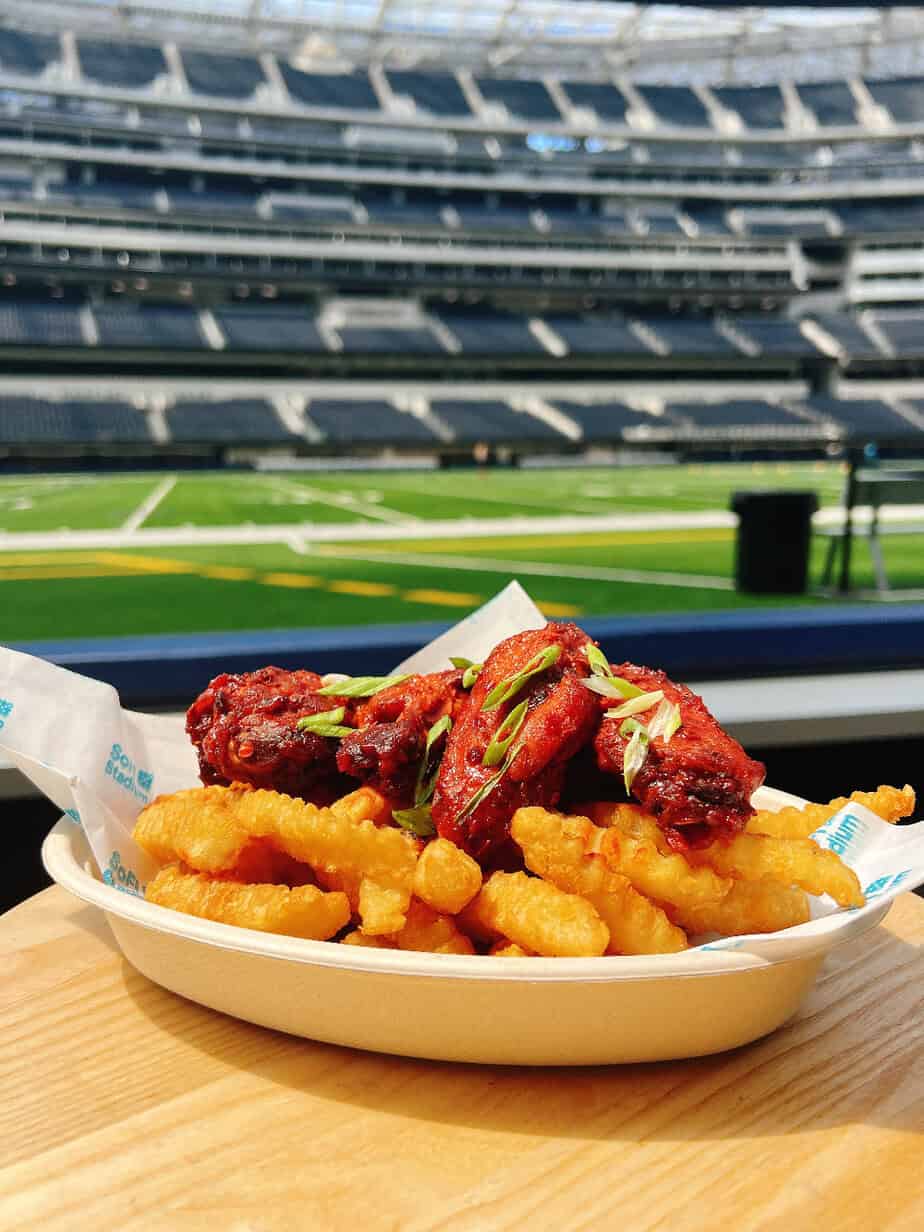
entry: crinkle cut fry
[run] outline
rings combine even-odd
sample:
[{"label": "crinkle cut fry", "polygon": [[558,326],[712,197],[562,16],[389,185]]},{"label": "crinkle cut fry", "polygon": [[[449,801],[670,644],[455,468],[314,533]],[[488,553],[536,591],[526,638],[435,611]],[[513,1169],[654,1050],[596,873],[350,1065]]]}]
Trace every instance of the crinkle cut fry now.
[{"label": "crinkle cut fry", "polygon": [[691,853],[692,860],[712,867],[723,875],[753,881],[768,878],[786,885],[796,885],[814,895],[827,894],[843,907],[859,907],[866,903],[857,876],[834,852],[820,847],[810,839],[794,839],[744,833],[726,842],[720,840]]},{"label": "crinkle cut fry", "polygon": [[547,882],[522,872],[510,873],[495,872],[486,880],[478,894],[458,917],[463,930],[482,940],[493,942],[503,937],[542,956],[563,957],[597,956],[605,953],[610,933],[592,905],[579,895],[570,894]]},{"label": "crinkle cut fry", "polygon": [[808,898],[803,890],[765,879],[758,881],[736,881],[727,895],[720,900],[671,909],[671,915],[693,936],[706,933],[718,933],[728,936],[773,932],[807,922],[810,917]]},{"label": "crinkle cut fry", "polygon": [[470,938],[459,929],[454,917],[437,912],[417,898],[412,898],[403,927],[388,939],[401,950],[472,955],[475,951]]},{"label": "crinkle cut fry", "polygon": [[803,808],[789,807],[776,811],[760,810],[750,820],[746,828],[747,833],[789,838],[806,838],[849,803],[859,804],[867,808],[890,825],[913,814],[917,798],[913,788],[906,784],[902,789],[882,784],[873,792],[855,791],[848,797],[835,798],[826,804],[809,803]]},{"label": "crinkle cut fry", "polygon": [[314,886],[289,887],[263,884],[244,884],[188,870],[177,864],[171,864],[160,870],[146,886],[146,899],[150,902],[213,921],[256,930],[318,940],[328,940],[350,921],[350,908],[346,896],[340,893],[325,893]]},{"label": "crinkle cut fry", "polygon": [[[278,793],[238,785],[195,789],[160,798],[142,812],[134,832],[141,846],[162,862],[179,859],[202,872],[220,872],[235,866],[247,844],[255,839],[265,840],[291,857],[314,868],[321,879],[356,884],[358,895],[366,878],[388,894],[388,911],[370,923],[369,930],[393,931],[404,923],[404,912],[410,900],[420,843],[405,832],[391,827],[377,827],[372,820],[356,818],[368,805],[354,794],[337,803],[341,808],[319,808]],[[383,896],[370,891],[369,900],[381,907]]]},{"label": "crinkle cut fry", "polygon": [[597,836],[597,846],[600,854],[612,870],[623,875],[644,895],[669,908],[682,908],[721,899],[731,890],[732,880],[708,867],[694,866],[681,854],[670,849],[655,819],[638,806],[629,804],[595,803],[588,806],[590,818],[605,827]]},{"label": "crinkle cut fry", "polygon": [[511,822],[511,835],[522,850],[528,868],[567,892],[579,894],[588,899],[610,931],[607,953],[638,954],[679,952],[687,947],[686,936],[660,907],[635,889],[626,877],[611,870],[601,856],[593,853],[593,847],[602,834],[589,819],[579,816],[566,816],[540,808],[533,807],[518,809]]}]

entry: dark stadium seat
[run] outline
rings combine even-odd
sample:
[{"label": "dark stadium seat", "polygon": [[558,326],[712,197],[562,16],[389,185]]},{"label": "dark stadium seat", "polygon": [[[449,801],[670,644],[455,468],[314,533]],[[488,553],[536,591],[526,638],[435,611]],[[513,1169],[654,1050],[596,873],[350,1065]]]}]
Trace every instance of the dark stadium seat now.
[{"label": "dark stadium seat", "polygon": [[762,355],[775,356],[814,356],[818,354],[817,348],[802,334],[797,321],[775,318],[750,318],[736,317],[733,322],[736,330],[757,344]]},{"label": "dark stadium seat", "polygon": [[444,72],[424,72],[416,70],[387,70],[386,77],[393,92],[397,95],[405,95],[411,97],[418,108],[433,115],[446,116],[471,116],[471,110],[457,79],[453,74]]},{"label": "dark stadium seat", "polygon": [[896,355],[902,358],[919,358],[924,356],[924,311],[904,311],[884,310],[874,314],[875,324],[891,345]]},{"label": "dark stadium seat", "polygon": [[815,395],[805,400],[805,405],[815,412],[832,420],[852,437],[880,440],[900,440],[904,438],[916,438],[920,440],[921,430],[883,401],[878,399],[841,400],[825,395]]},{"label": "dark stadium seat", "polygon": [[375,192],[361,194],[360,201],[368,213],[371,222],[392,225],[399,227],[416,225],[443,226],[442,210],[448,201],[438,198],[412,198],[401,201],[394,199],[390,194]]},{"label": "dark stadium seat", "polygon": [[160,46],[100,41],[81,38],[76,41],[81,70],[84,76],[107,86],[130,88],[146,86],[167,71],[167,64]]},{"label": "dark stadium seat", "polygon": [[253,213],[257,199],[255,191],[223,191],[207,190],[199,192],[190,189],[172,188],[167,192],[171,211],[176,214],[192,213],[196,214],[215,215]]},{"label": "dark stadium seat", "polygon": [[857,124],[856,101],[846,81],[828,81],[816,83],[797,84],[796,89],[801,101],[814,115],[820,126],[853,126]]},{"label": "dark stadium seat", "polygon": [[615,229],[628,230],[628,225],[623,219],[621,227],[614,228],[612,218],[608,218],[605,225],[602,215],[595,211],[582,211],[564,208],[556,209],[543,206],[542,211],[551,233],[555,237],[566,234],[598,235],[613,234]]},{"label": "dark stadium seat", "polygon": [[571,354],[587,356],[628,355],[650,356],[656,353],[631,330],[623,319],[615,316],[597,317],[565,316],[544,314],[543,320],[566,344]]},{"label": "dark stadium seat", "polygon": [[526,317],[486,312],[478,313],[441,313],[440,318],[458,340],[465,355],[547,355],[546,350],[530,331]]},{"label": "dark stadium seat", "polygon": [[365,71],[356,71],[344,73],[308,73],[300,70],[280,59],[279,68],[288,92],[297,102],[313,107],[373,111],[380,110],[379,100]]},{"label": "dark stadium seat", "polygon": [[300,150],[311,149],[328,149],[340,151],[343,147],[342,135],[340,126],[306,121],[276,120],[259,117],[247,117],[253,141],[260,145],[268,144],[294,146]]},{"label": "dark stadium seat", "polygon": [[307,417],[331,443],[358,444],[425,444],[431,446],[439,439],[429,427],[413,415],[400,412],[390,403],[383,400],[354,400],[312,399],[307,408]]},{"label": "dark stadium seat", "polygon": [[619,123],[625,122],[628,104],[626,99],[614,84],[602,82],[569,81],[561,81],[562,89],[574,106],[590,110],[603,120]]},{"label": "dark stadium seat", "polygon": [[289,197],[274,195],[272,199],[272,218],[277,221],[339,223],[352,224],[356,221],[352,207],[344,201],[332,199],[329,203],[322,198],[302,199],[295,195]]},{"label": "dark stadium seat", "polygon": [[83,347],[85,343],[80,324],[79,309],[75,304],[0,303],[0,346],[44,346],[55,347],[68,346]]},{"label": "dark stadium seat", "polygon": [[152,211],[155,207],[155,190],[153,186],[147,188],[139,184],[105,181],[92,184],[85,184],[70,182],[48,184],[45,189],[51,201],[66,200],[86,208],[95,208],[133,209]]},{"label": "dark stadium seat", "polygon": [[924,199],[911,199],[895,197],[887,197],[880,200],[855,200],[848,202],[833,202],[831,207],[840,220],[845,231],[850,234],[861,234],[865,232],[893,232],[897,233],[918,232],[924,225]]},{"label": "dark stadium seat", "polygon": [[328,351],[312,317],[305,308],[261,304],[256,306],[228,305],[212,308],[213,315],[226,341],[226,349],[236,351],[293,351],[301,353],[322,354]]},{"label": "dark stadium seat", "polygon": [[885,107],[895,121],[899,123],[919,123],[924,120],[924,78],[916,77],[897,77],[892,79],[876,80],[866,80],[865,84],[875,102]]},{"label": "dark stadium seat", "polygon": [[222,141],[226,140],[241,141],[239,116],[217,112],[203,112],[197,116],[201,138],[212,141]]},{"label": "dark stadium seat", "polygon": [[663,426],[656,417],[633,409],[621,402],[612,401],[584,404],[555,398],[547,400],[581,428],[584,440],[588,442],[614,441],[622,439],[625,429]]},{"label": "dark stadium seat", "polygon": [[44,35],[11,29],[0,29],[0,68],[13,73],[32,76],[41,73],[50,64],[59,60],[61,55],[59,36]]},{"label": "dark stadium seat", "polygon": [[645,147],[648,156],[646,166],[680,168],[701,167],[722,168],[725,161],[723,148],[715,143],[690,142],[656,141],[649,140]]},{"label": "dark stadium seat", "polygon": [[667,413],[682,424],[686,421],[696,429],[704,430],[740,428],[743,432],[763,428],[806,428],[806,422],[790,411],[760,399],[737,398],[715,403],[697,402],[669,402],[665,408]]},{"label": "dark stadium seat", "polygon": [[31,173],[18,176],[0,176],[0,200],[18,200],[31,197],[33,193],[33,182]]},{"label": "dark stadium seat", "polygon": [[208,347],[201,332],[197,313],[193,308],[180,306],[138,306],[127,303],[120,305],[108,305],[94,308],[93,313],[97,327],[100,345],[122,347],[186,349],[197,350]]},{"label": "dark stadium seat", "polygon": [[477,401],[436,399],[430,401],[430,408],[452,431],[456,441],[471,443],[482,441],[490,443],[536,440],[563,441],[563,435],[549,424],[530,415],[514,412],[507,403],[499,400],[483,400]]},{"label": "dark stadium seat", "polygon": [[693,221],[699,235],[705,236],[730,235],[731,231],[726,218],[726,207],[721,203],[686,201],[683,205],[685,215]]},{"label": "dark stadium seat", "polygon": [[655,207],[643,204],[636,209],[636,215],[643,234],[654,236],[660,235],[677,236],[685,236],[686,234],[671,206],[667,205]]},{"label": "dark stadium seat", "polygon": [[688,86],[658,85],[641,84],[636,87],[639,93],[660,121],[674,126],[704,128],[711,127],[711,121],[707,110],[697,95]]},{"label": "dark stadium seat", "polygon": [[215,401],[179,401],[165,411],[165,418],[173,441],[179,443],[274,444],[295,442],[301,439],[282,423],[273,407],[264,400],[239,398]]},{"label": "dark stadium seat", "polygon": [[458,213],[463,229],[469,230],[532,231],[531,211],[527,205],[501,204],[494,206],[478,201],[465,202],[454,198],[451,203]]},{"label": "dark stadium seat", "polygon": [[2,395],[0,399],[0,440],[10,444],[74,444],[147,443],[151,441],[146,419],[142,413],[121,401],[91,401],[55,402],[39,399]]},{"label": "dark stadium seat", "polygon": [[265,80],[261,66],[255,57],[224,54],[185,49],[181,52],[183,66],[188,84],[193,92],[209,96],[244,100],[249,99]]},{"label": "dark stadium seat", "polygon": [[851,359],[883,359],[884,353],[874,341],[865,333],[858,321],[845,313],[835,314],[814,313],[813,318],[823,330],[835,340]]},{"label": "dark stadium seat", "polygon": [[379,328],[346,326],[338,327],[336,331],[343,345],[344,351],[349,354],[368,354],[401,356],[410,355],[446,355],[446,350],[435,336],[426,328]]},{"label": "dark stadium seat", "polygon": [[479,91],[486,102],[494,102],[502,104],[511,116],[520,119],[561,123],[562,117],[550,95],[541,81],[526,79],[479,77],[474,78]]},{"label": "dark stadium seat", "polygon": [[645,318],[645,322],[662,341],[668,345],[672,356],[713,356],[717,357],[740,356],[744,353],[719,332],[714,322],[702,319],[685,319],[678,317]]},{"label": "dark stadium seat", "polygon": [[766,129],[781,128],[785,126],[785,102],[778,85],[743,87],[712,87],[712,93],[725,108],[734,112],[741,118],[747,128],[754,129]]}]

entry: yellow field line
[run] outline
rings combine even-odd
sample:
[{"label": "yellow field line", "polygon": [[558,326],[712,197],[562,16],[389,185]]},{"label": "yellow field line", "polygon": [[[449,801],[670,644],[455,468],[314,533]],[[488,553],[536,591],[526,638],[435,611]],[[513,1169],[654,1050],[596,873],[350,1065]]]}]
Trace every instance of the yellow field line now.
[{"label": "yellow field line", "polygon": [[393,595],[396,591],[396,586],[389,584],[369,581],[341,579],[329,582],[327,588],[330,592],[369,597],[381,597]]},{"label": "yellow field line", "polygon": [[480,604],[483,600],[482,596],[477,594],[445,591],[440,589],[421,588],[402,592],[401,597],[406,602],[458,607],[471,607]]},{"label": "yellow field line", "polygon": [[272,572],[261,575],[257,580],[264,585],[277,586],[287,588],[323,588],[326,584],[325,580],[315,575],[283,572]]},{"label": "yellow field line", "polygon": [[734,534],[733,528],[705,528],[697,530],[598,532],[578,534],[539,535],[533,534],[504,537],[451,538],[378,543],[363,543],[355,542],[333,545],[321,545],[315,549],[318,555],[335,556],[344,551],[361,549],[364,554],[385,555],[410,551],[416,552],[438,552],[486,549],[521,548],[633,546],[651,544],[682,544],[730,541]]}]

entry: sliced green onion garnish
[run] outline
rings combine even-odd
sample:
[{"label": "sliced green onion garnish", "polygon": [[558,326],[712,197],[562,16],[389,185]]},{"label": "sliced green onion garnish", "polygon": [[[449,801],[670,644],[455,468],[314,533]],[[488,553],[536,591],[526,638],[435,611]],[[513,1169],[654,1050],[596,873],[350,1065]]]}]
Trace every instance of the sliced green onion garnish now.
[{"label": "sliced green onion garnish", "polygon": [[477,790],[457,816],[457,821],[461,822],[469,817],[482,802],[497,786],[505,774],[518,750],[519,746],[515,746],[513,750],[508,752],[503,762],[497,771]]},{"label": "sliced green onion garnish", "polygon": [[651,739],[660,737],[665,744],[669,743],[672,737],[680,727],[682,723],[680,706],[665,699],[661,703],[648,724],[648,732]]},{"label": "sliced green onion garnish", "polygon": [[605,677],[612,677],[613,675],[611,667],[606,657],[600,649],[592,643],[588,642],[585,647],[585,651],[591,671],[594,676]]},{"label": "sliced green onion garnish", "polygon": [[605,712],[605,717],[612,719],[622,719],[646,711],[665,699],[662,689],[641,694],[624,702],[621,706]]},{"label": "sliced green onion garnish", "polygon": [[450,656],[449,660],[453,666],[458,669],[462,669],[470,667],[474,665],[474,661],[462,656]]},{"label": "sliced green onion garnish", "polygon": [[432,796],[435,786],[439,765],[430,768],[430,756],[433,746],[440,737],[452,728],[451,716],[445,715],[432,725],[427,734],[425,749],[419,770],[415,786],[415,806],[426,804]]},{"label": "sliced green onion garnish", "polygon": [[628,718],[620,726],[620,734],[624,736],[632,734],[624,754],[624,782],[627,793],[629,792],[635,777],[646,761],[649,747],[649,734],[646,727],[633,718]]},{"label": "sliced green onion garnish", "polygon": [[553,644],[533,657],[520,672],[502,681],[489,692],[482,705],[482,711],[488,711],[494,709],[505,702],[513,699],[533,677],[550,667],[557,661],[561,653],[561,645]]},{"label": "sliced green onion garnish", "polygon": [[351,677],[339,682],[335,682],[325,686],[317,691],[318,695],[357,698],[370,697],[392,686],[403,682],[410,678],[409,674],[380,677],[369,676],[363,677]]},{"label": "sliced green onion garnish", "polygon": [[422,804],[409,809],[399,810],[393,810],[392,817],[396,824],[422,838],[430,837],[436,834],[429,804]]},{"label": "sliced green onion garnish", "polygon": [[607,698],[628,699],[639,697],[643,695],[644,691],[623,678],[612,676],[605,678],[597,676],[582,678],[581,682],[589,689]]},{"label": "sliced green onion garnish", "polygon": [[507,751],[519,732],[525,719],[528,703],[526,699],[513,708],[499,726],[492,740],[487,747],[483,756],[482,763],[486,766],[494,766],[501,762]]},{"label": "sliced green onion garnish", "polygon": [[341,706],[331,710],[304,717],[298,720],[296,726],[298,730],[330,738],[339,738],[353,733],[356,729],[341,724],[345,713],[345,707]]},{"label": "sliced green onion garnish", "polygon": [[464,670],[461,684],[464,689],[470,689],[474,684],[483,669],[483,664],[472,664]]}]

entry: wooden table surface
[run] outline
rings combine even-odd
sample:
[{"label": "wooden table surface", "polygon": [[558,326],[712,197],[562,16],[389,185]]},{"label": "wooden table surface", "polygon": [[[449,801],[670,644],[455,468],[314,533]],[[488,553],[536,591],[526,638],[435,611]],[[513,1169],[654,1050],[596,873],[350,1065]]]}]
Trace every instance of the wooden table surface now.
[{"label": "wooden table surface", "polygon": [[796,1021],[767,1039],[723,1056],[682,1062],[582,1070],[471,1067],[378,1056],[291,1038],[200,1008],[153,985],[124,962],[100,913],[55,886],[0,918],[0,1228],[263,1232],[337,1230],[650,1229],[924,1229],[924,900],[908,895],[897,901],[884,924],[833,956]]}]

